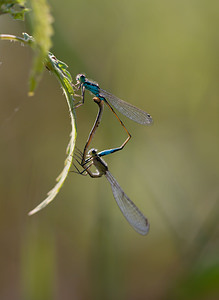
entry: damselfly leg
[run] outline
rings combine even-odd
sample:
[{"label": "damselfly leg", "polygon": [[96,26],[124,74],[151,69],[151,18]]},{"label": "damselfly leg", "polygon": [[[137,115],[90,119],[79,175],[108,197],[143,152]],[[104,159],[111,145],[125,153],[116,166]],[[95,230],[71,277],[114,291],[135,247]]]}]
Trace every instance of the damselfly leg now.
[{"label": "damselfly leg", "polygon": [[[83,165],[86,159],[87,154],[88,150],[89,147],[96,131],[101,121],[102,116],[104,107],[104,101],[97,97],[94,97],[93,100],[98,106],[99,109],[98,112],[96,119],[93,126],[91,130],[87,141],[84,147],[81,163],[81,165]],[[108,150],[108,153],[113,153],[123,149],[124,147],[130,139],[131,137],[130,133],[128,131],[125,126],[108,102],[106,102],[106,103],[111,110],[119,121],[128,135],[128,137],[123,144],[119,147]]]}]

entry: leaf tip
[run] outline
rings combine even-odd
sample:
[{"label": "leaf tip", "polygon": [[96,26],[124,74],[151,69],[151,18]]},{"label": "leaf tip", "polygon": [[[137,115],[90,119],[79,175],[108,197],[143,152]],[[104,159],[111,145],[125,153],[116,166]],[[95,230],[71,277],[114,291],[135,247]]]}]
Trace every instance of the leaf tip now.
[{"label": "leaf tip", "polygon": [[28,214],[28,216],[31,216],[35,213],[33,209],[32,212],[31,210]]}]

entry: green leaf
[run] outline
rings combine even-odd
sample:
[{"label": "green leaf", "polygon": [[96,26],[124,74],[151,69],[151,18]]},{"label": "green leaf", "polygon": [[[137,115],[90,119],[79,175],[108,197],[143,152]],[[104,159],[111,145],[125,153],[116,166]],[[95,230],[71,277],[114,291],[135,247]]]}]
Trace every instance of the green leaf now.
[{"label": "green leaf", "polygon": [[50,8],[46,0],[31,0],[32,11],[33,27],[33,35],[35,42],[35,55],[32,69],[29,82],[29,94],[30,96],[34,94],[34,91],[41,77],[44,65],[44,62],[52,45],[51,38],[53,31],[52,25],[53,19],[50,13]]},{"label": "green leaf", "polygon": [[74,91],[71,82],[71,78],[72,78],[70,74],[67,70],[67,65],[60,61],[51,53],[49,53],[48,58],[46,64],[47,69],[48,69],[55,74],[63,89],[68,105],[70,114],[72,129],[70,136],[70,140],[67,149],[67,157],[65,161],[65,165],[63,170],[57,179],[57,183],[53,189],[48,193],[48,197],[36,207],[36,208],[29,212],[29,215],[33,215],[42,209],[50,203],[55,198],[63,184],[69,172],[72,163],[76,137],[76,125],[75,120],[74,101],[73,97]]},{"label": "green leaf", "polygon": [[5,0],[1,1],[0,2],[0,14],[7,14],[7,13],[11,15],[14,19],[24,20],[24,17],[25,13],[29,11],[30,9],[25,7],[25,2],[27,1],[21,0],[7,0],[3,1]]},{"label": "green leaf", "polygon": [[[51,38],[53,31],[52,25],[53,18],[50,12],[50,8],[46,0],[30,0],[31,5],[32,9],[31,18],[33,31],[33,35],[35,42],[33,45],[35,49],[35,54],[33,62],[33,66],[31,72],[29,82],[29,96],[32,96],[37,85],[42,75],[44,68],[44,61],[52,45]],[[24,6],[26,0],[0,0],[0,14],[4,14],[9,13],[14,17],[12,18],[23,20],[25,11],[26,12],[30,10]]]}]

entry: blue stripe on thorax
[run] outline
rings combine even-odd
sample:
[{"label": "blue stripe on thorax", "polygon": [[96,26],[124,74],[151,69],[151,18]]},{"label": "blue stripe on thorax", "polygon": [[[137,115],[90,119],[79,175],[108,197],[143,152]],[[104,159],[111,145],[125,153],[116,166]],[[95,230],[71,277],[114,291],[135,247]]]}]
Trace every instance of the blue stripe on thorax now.
[{"label": "blue stripe on thorax", "polygon": [[104,97],[100,95],[100,90],[98,85],[94,83],[92,83],[88,81],[83,84],[85,88],[86,89],[88,90],[97,97],[101,100],[105,100],[105,98]]},{"label": "blue stripe on thorax", "polygon": [[85,82],[84,85],[84,87],[96,96],[98,97],[99,95],[99,89],[98,85],[88,82]]}]

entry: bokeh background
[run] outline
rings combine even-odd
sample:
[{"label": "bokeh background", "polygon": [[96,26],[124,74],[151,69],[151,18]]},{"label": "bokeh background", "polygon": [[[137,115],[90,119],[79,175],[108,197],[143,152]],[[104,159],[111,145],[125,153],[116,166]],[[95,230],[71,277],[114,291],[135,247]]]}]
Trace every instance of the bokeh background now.
[{"label": "bokeh background", "polygon": [[[28,218],[27,213],[43,200],[55,183],[55,179],[62,170],[71,127],[68,110],[62,91],[55,78],[46,69],[34,96],[27,97],[28,81],[33,53],[28,47],[4,41],[0,41],[0,147],[1,151],[0,170],[0,299],[8,300],[81,299],[125,299],[130,300],[189,299],[218,300],[219,272],[218,241],[219,155],[219,53],[219,1],[184,1],[163,0],[152,1],[102,0],[64,1],[52,0],[50,4],[54,20],[53,53],[67,64],[73,77],[82,72],[99,83],[101,87],[150,113],[154,120],[154,125],[146,128],[120,116],[133,136],[123,151],[105,158],[110,170],[129,196],[149,219],[151,225],[149,234],[144,237],[137,234],[125,220],[114,201],[110,186],[104,178],[94,179],[70,173],[63,187],[53,203],[36,215]],[[127,136],[106,107],[102,123],[96,134],[92,146],[101,150],[120,145]],[[93,104],[91,95],[87,92],[85,105],[76,110],[78,131],[77,146],[82,149],[95,118],[97,107]],[[20,34],[24,32],[31,33],[29,19],[25,22],[15,21],[8,16],[0,16],[1,33]]]}]

